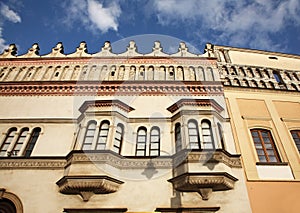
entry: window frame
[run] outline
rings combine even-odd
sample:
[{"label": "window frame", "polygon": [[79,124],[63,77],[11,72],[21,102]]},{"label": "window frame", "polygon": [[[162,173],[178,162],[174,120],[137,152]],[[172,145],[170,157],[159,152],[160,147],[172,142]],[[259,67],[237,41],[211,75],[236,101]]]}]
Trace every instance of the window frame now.
[{"label": "window frame", "polygon": [[[136,144],[136,151],[135,155],[138,156],[146,156],[147,142],[147,128],[143,126],[141,127],[139,127],[137,131]],[[142,135],[141,136],[140,132],[143,131],[146,133]],[[143,152],[143,155],[139,155],[138,152]],[[140,138],[144,138],[144,140],[143,141],[139,141]],[[144,147],[143,148],[139,148],[140,145]]]},{"label": "window frame", "polygon": [[[192,119],[190,119],[187,124],[188,130],[189,147],[189,148],[193,150],[197,150],[201,149],[201,142],[199,133],[198,122],[196,120]],[[192,142],[191,139],[192,138],[196,138],[196,142]],[[190,127],[190,124],[194,124],[196,126],[194,127]],[[198,147],[194,148],[192,147],[192,144],[196,145]],[[195,134],[191,134],[193,130],[197,133]]]},{"label": "window frame", "polygon": [[42,130],[40,127],[37,127],[33,129],[31,133],[30,137],[27,143],[23,153],[22,153],[24,157],[30,157],[32,153],[36,143]]},{"label": "window frame", "polygon": [[[214,150],[216,148],[213,132],[212,128],[211,121],[207,119],[203,119],[201,122],[201,127],[202,139],[203,139],[202,143],[203,145],[203,149],[208,150]],[[210,139],[210,143],[206,142],[204,137],[209,137]],[[205,144],[211,144],[212,146],[212,148],[206,148]],[[203,124],[207,124],[208,126],[208,128],[203,128]],[[209,132],[209,134],[204,134],[204,130],[208,130]]]},{"label": "window frame", "polygon": [[[16,136],[16,134],[18,130],[16,127],[11,127],[7,132],[5,138],[2,143],[0,147],[0,157],[5,157],[9,156],[8,153],[9,148],[14,140],[14,139]],[[6,149],[3,150],[3,149],[5,146],[5,145],[7,146]],[[7,143],[8,139],[10,139],[9,143]],[[12,132],[14,132],[13,135],[12,134],[11,136]],[[2,156],[1,153],[4,153]]]},{"label": "window frame", "polygon": [[[149,156],[160,156],[160,142],[161,138],[160,133],[161,135],[160,130],[160,128],[156,126],[155,126],[151,128],[150,133],[150,139],[149,152]],[[153,139],[156,135],[158,138],[157,142],[156,140],[155,142]],[[157,151],[157,154],[152,155],[151,153],[153,150],[153,152]],[[154,144],[157,144],[157,148],[152,148]],[[159,134],[153,134],[153,133],[156,129],[158,133]]]},{"label": "window frame", "polygon": [[[298,150],[299,155],[300,153],[300,130],[298,129],[294,129],[296,130],[290,130],[290,133],[291,135],[297,150]],[[294,137],[294,134],[298,135],[297,136],[297,138]]]},{"label": "window frame", "polygon": [[[92,150],[93,148],[93,143],[96,132],[97,126],[97,122],[94,120],[92,120],[88,122],[85,133],[84,138],[83,140],[81,149],[83,150]],[[92,138],[91,142],[88,143],[86,142],[87,138]],[[88,131],[90,131],[93,130],[93,132],[92,136],[87,134],[90,132]],[[95,126],[94,130],[93,128],[92,130],[90,127],[93,123]],[[90,148],[89,149],[87,148],[83,148],[86,146],[90,146]]]},{"label": "window frame", "polygon": [[[109,134],[110,126],[110,122],[107,120],[103,120],[105,121],[102,121],[99,128],[99,132],[97,137],[97,141],[94,149],[97,150],[105,150],[107,145],[107,142]],[[104,128],[104,125],[107,125],[107,128]],[[98,149],[98,146],[105,146],[101,148],[99,147]],[[106,131],[106,135],[105,133]],[[101,138],[103,139],[100,139]]]},{"label": "window frame", "polygon": [[175,126],[174,132],[175,142],[175,149],[176,153],[182,150],[182,136],[181,125],[180,123],[176,123]]},{"label": "window frame", "polygon": [[[260,163],[282,163],[282,161],[281,159],[274,140],[271,132],[269,129],[259,128],[253,128],[249,130],[252,138],[253,144],[256,151],[257,156],[259,164]],[[272,150],[274,154],[276,161],[269,160],[271,155],[267,152],[270,150]],[[255,131],[257,133],[259,141],[256,142],[253,135]],[[266,146],[266,139],[263,138],[268,138],[270,143],[270,147],[268,149]],[[261,161],[263,160],[259,157],[263,155],[266,161]],[[268,137],[263,137],[262,133],[266,133]],[[262,150],[262,153],[264,154],[259,154],[258,150]],[[258,148],[260,144],[262,148]]]},{"label": "window frame", "polygon": [[[117,149],[112,151],[114,151],[119,154],[121,154],[122,147],[124,134],[124,125],[120,123],[118,124],[117,124],[114,138],[113,149]],[[121,130],[122,131],[118,131],[118,126]],[[117,136],[118,134],[120,137],[119,139]],[[116,142],[120,144],[118,146],[116,143]]]}]

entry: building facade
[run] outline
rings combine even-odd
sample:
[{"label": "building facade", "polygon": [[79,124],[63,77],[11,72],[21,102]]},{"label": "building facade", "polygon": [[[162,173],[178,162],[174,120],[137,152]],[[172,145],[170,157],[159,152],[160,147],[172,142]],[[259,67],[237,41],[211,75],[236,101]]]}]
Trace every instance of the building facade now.
[{"label": "building facade", "polygon": [[[64,54],[62,43],[58,43],[49,54],[40,57],[38,44],[34,44],[25,55],[17,55],[16,45],[11,45],[0,56],[0,212],[35,213],[44,212],[48,213],[61,212],[71,213],[114,212],[251,212],[247,189],[251,186],[248,175],[248,169],[254,178],[259,177],[259,172],[253,172],[253,165],[245,160],[246,177],[242,166],[240,153],[244,154],[244,150],[236,146],[239,142],[230,117],[232,110],[227,111],[228,96],[225,100],[223,81],[226,77],[218,72],[223,61],[215,57],[217,53],[216,47],[208,45],[203,55],[197,55],[189,52],[185,44],[180,42],[178,52],[170,55],[163,52],[159,42],[155,42],[152,52],[148,54],[138,54],[135,42],[131,41],[124,53],[117,54],[113,52],[109,42],[105,42],[100,52],[93,54],[88,53],[85,42],[81,43],[73,54]],[[285,176],[292,180],[292,172],[298,165],[279,165]],[[293,158],[298,157],[294,146],[290,145],[290,151],[294,153]],[[286,123],[295,122],[289,117],[284,117]],[[225,81],[225,92],[230,88]],[[297,102],[294,94],[291,102]],[[286,153],[282,159],[288,158]]]},{"label": "building facade", "polygon": [[243,165],[247,181],[247,187],[253,212],[299,212],[300,204],[296,201],[300,191],[300,154],[300,56],[270,52],[229,47],[215,45],[210,47],[212,53],[217,58],[220,76],[224,85],[224,89],[226,104],[231,120],[232,131],[236,144],[237,152],[241,153]]}]

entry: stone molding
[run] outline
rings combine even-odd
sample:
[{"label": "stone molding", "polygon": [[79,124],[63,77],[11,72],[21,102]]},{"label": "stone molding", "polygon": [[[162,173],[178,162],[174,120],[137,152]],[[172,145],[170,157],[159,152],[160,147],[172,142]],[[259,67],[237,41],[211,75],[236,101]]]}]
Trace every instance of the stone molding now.
[{"label": "stone molding", "polygon": [[199,82],[172,82],[168,81],[162,82],[158,81],[152,82],[143,81],[139,82],[135,81],[118,82],[113,82],[96,82],[57,82],[32,82],[28,83],[24,82],[12,83],[1,83],[0,88],[0,96],[33,96],[37,95],[41,96],[54,95],[72,96],[91,95],[131,95],[160,96],[164,95],[166,96],[170,95],[174,96],[185,95],[215,95],[219,96],[223,95],[223,86],[215,82],[210,82],[210,84],[199,84]]},{"label": "stone molding", "polygon": [[117,107],[121,109],[126,112],[130,112],[134,110],[135,109],[129,106],[123,102],[119,100],[95,100],[93,101],[85,101],[79,109],[80,112],[83,113],[90,107],[95,107],[99,108],[104,107]]},{"label": "stone molding", "polygon": [[23,205],[19,197],[12,193],[8,191],[4,188],[0,188],[0,200],[4,198],[9,200],[15,205],[17,213],[23,213]]},{"label": "stone molding", "polygon": [[121,181],[107,176],[89,176],[86,175],[82,176],[65,176],[55,183],[59,186],[59,191],[64,194],[78,194],[82,197],[83,201],[88,201],[92,195],[97,194],[107,194],[116,192],[119,188],[120,185],[125,183]]},{"label": "stone molding", "polygon": [[229,174],[225,172],[212,172],[208,173],[185,173],[179,176],[173,178],[169,180],[168,181],[172,183],[174,188],[175,189],[179,191],[186,192],[197,192],[201,195],[203,200],[208,200],[210,196],[213,191],[220,191],[229,190],[234,188],[234,184],[238,179]]},{"label": "stone molding", "polygon": [[47,158],[48,157],[38,158],[32,157],[28,158],[14,157],[1,157],[0,160],[0,170],[3,169],[63,169],[66,163],[66,160],[61,158],[62,157],[57,157],[55,160],[55,157]]}]

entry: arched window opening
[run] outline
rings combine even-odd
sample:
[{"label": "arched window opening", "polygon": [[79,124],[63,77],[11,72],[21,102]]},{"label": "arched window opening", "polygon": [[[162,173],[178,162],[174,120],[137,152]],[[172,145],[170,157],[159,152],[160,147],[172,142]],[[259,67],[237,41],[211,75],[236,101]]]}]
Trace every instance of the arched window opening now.
[{"label": "arched window opening", "polygon": [[159,156],[160,154],[160,129],[158,127],[154,127],[151,129],[150,136],[150,156]]},{"label": "arched window opening", "polygon": [[300,130],[292,130],[291,133],[292,136],[294,141],[300,155]]},{"label": "arched window opening", "polygon": [[192,149],[200,149],[200,140],[199,136],[198,125],[196,121],[194,120],[190,120],[188,123],[188,128],[189,144],[189,148]]},{"label": "arched window opening", "polygon": [[5,139],[1,146],[0,152],[0,156],[7,156],[8,152],[7,154],[7,151],[11,143],[12,142],[15,135],[17,131],[17,128],[14,127],[10,129],[9,130]]},{"label": "arched window opening", "polygon": [[137,135],[136,152],[136,156],[146,156],[146,149],[147,133],[147,129],[144,127],[140,127],[138,130]]},{"label": "arched window opening", "polygon": [[199,80],[201,81],[205,81],[206,80],[205,75],[205,73],[203,67],[199,66],[198,68],[199,76]]},{"label": "arched window opening", "polygon": [[282,79],[280,75],[277,71],[273,71],[273,75],[277,83],[283,83]]},{"label": "arched window opening", "polygon": [[252,137],[255,147],[256,151],[258,156],[259,162],[281,162],[279,155],[274,142],[270,131],[265,129],[251,129],[251,133]]},{"label": "arched window opening", "polygon": [[8,199],[4,198],[3,198],[1,199],[0,200],[0,212],[3,213],[17,213],[16,207],[12,201]]},{"label": "arched window opening", "polygon": [[17,156],[19,153],[25,141],[27,135],[29,131],[29,129],[27,128],[23,128],[20,133],[16,143],[14,146],[13,150],[12,148],[11,156]]},{"label": "arched window opening", "polygon": [[213,138],[212,130],[211,126],[210,121],[206,120],[203,120],[201,124],[202,131],[203,143],[203,149],[214,149],[215,147],[214,141]]},{"label": "arched window opening", "polygon": [[180,151],[181,149],[182,151],[182,138],[181,131],[181,127],[180,123],[176,123],[175,128],[175,142],[176,152]]},{"label": "arched window opening", "polygon": [[122,145],[123,141],[124,130],[124,126],[122,124],[118,124],[116,128],[115,136],[114,138],[113,151],[119,154],[121,154]]},{"label": "arched window opening", "polygon": [[213,70],[211,67],[208,67],[207,70],[207,79],[206,77],[207,81],[214,81],[214,77]]},{"label": "arched window opening", "polygon": [[226,149],[225,148],[224,136],[223,129],[220,123],[217,124],[218,128],[218,131],[220,139],[221,147],[222,149]]},{"label": "arched window opening", "polygon": [[83,144],[82,149],[85,150],[90,150],[92,149],[92,145],[96,129],[96,121],[90,121],[87,126],[86,132],[85,135]]},{"label": "arched window opening", "polygon": [[110,125],[109,121],[103,121],[100,126],[100,128],[97,142],[96,146],[96,150],[105,150],[106,146],[107,140],[109,129],[109,125]]},{"label": "arched window opening", "polygon": [[25,149],[24,156],[26,157],[30,157],[31,154],[37,141],[41,131],[41,128],[37,127],[38,128],[34,128],[31,134],[31,136],[29,140]]}]

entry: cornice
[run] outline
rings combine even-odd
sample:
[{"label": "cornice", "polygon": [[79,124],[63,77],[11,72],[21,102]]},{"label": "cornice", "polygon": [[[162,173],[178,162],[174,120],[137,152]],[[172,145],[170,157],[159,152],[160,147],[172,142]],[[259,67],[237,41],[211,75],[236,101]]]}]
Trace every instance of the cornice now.
[{"label": "cornice", "polygon": [[219,105],[215,100],[211,99],[181,99],[166,109],[169,111],[172,113],[173,113],[176,111],[180,108],[187,105],[190,106],[207,107],[213,107],[216,111],[220,113],[221,112],[225,109]]},{"label": "cornice", "polygon": [[81,107],[79,109],[80,112],[82,113],[86,111],[89,107],[95,107],[99,108],[104,107],[117,107],[121,109],[126,112],[129,112],[134,110],[135,109],[129,106],[123,102],[119,100],[96,100],[94,101],[85,101]]},{"label": "cornice", "polygon": [[0,96],[77,96],[88,95],[95,96],[99,95],[106,96],[134,96],[138,95],[147,96],[178,96],[182,95],[189,96],[202,95],[200,96],[212,95],[216,95],[218,96],[223,95],[223,86],[218,82],[211,82],[203,84],[201,82],[187,81],[114,81],[104,81],[102,82],[96,81],[76,82],[78,81],[62,82],[41,81],[37,82],[4,82],[0,84]]}]

